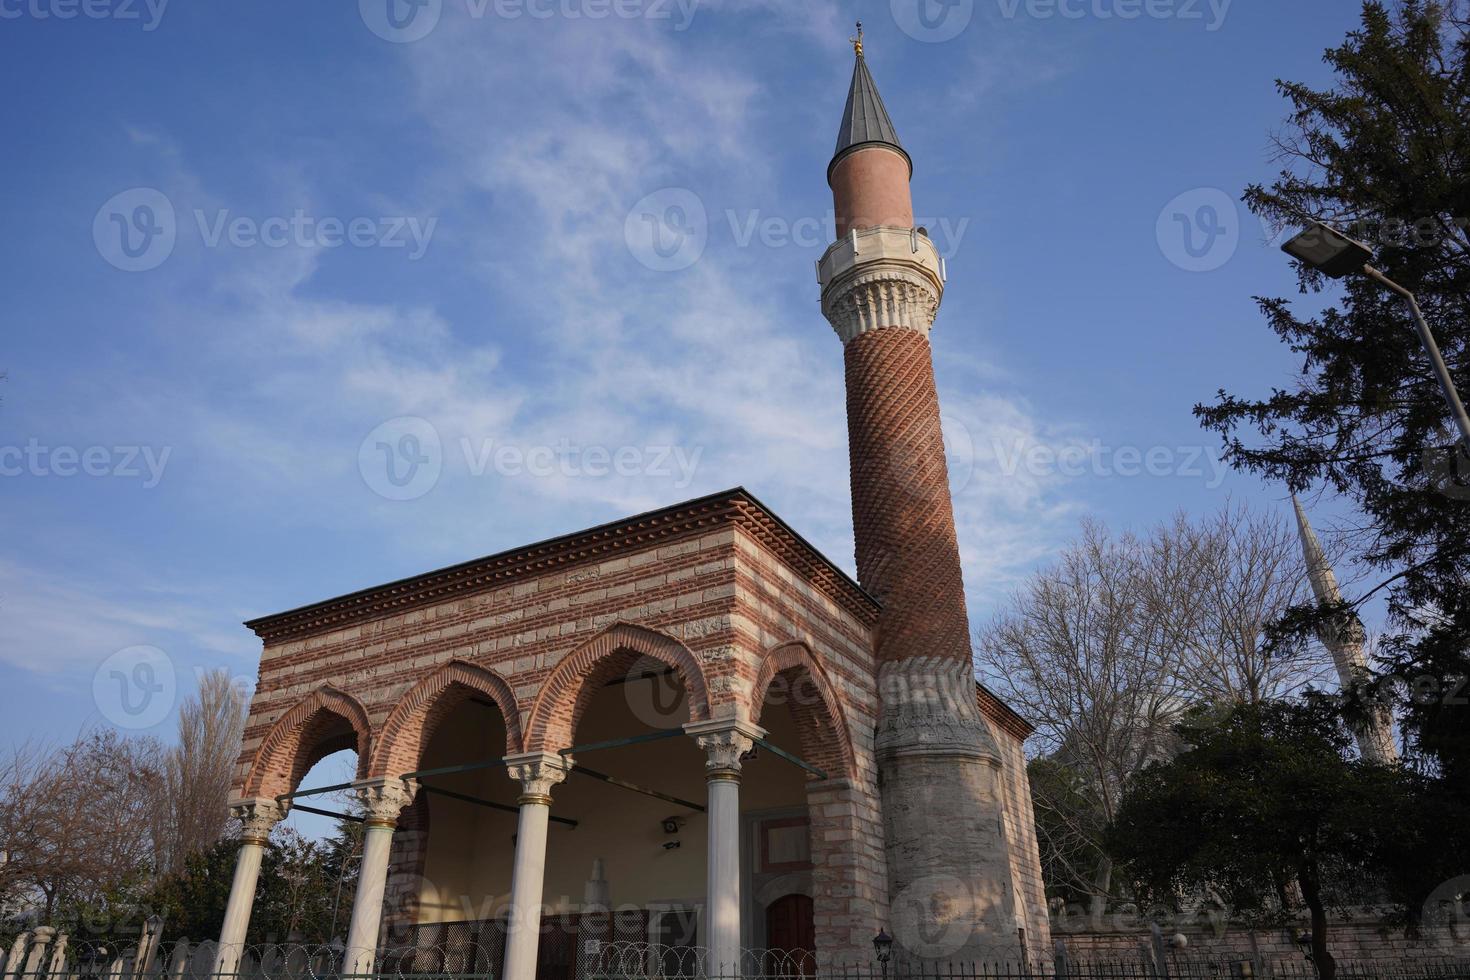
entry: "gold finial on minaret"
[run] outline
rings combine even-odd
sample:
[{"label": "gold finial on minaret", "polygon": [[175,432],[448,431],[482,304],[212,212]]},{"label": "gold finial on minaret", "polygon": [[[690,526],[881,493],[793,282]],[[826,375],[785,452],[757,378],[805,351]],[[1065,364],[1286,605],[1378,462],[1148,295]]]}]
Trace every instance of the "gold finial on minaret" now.
[{"label": "gold finial on minaret", "polygon": [[857,32],[855,36],[848,38],[853,45],[856,56],[861,57],[863,54],[863,27],[861,21],[857,21],[856,26]]}]

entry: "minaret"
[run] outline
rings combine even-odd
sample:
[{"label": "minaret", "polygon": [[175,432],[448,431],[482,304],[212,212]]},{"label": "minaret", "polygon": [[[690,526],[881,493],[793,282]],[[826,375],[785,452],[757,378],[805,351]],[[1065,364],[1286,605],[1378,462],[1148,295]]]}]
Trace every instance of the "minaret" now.
[{"label": "minaret", "polygon": [[[1365,630],[1356,613],[1348,612],[1335,621],[1324,624],[1319,631],[1319,638],[1332,655],[1340,680],[1341,687],[1346,691],[1354,689],[1371,675],[1364,652]],[[1340,605],[1344,601],[1332,568],[1299,500],[1293,493],[1292,498],[1309,582],[1319,605]],[[1370,719],[1355,727],[1354,734],[1363,758],[1391,765],[1399,760],[1392,734],[1391,718],[1386,708],[1374,707]]]},{"label": "minaret", "polygon": [[912,168],[865,62],[860,23],[854,71],[828,179],[834,198],[837,239],[819,261],[822,309],[844,346],[856,560],[861,584],[883,602],[876,645],[881,710],[876,742],[885,826],[892,932],[909,959],[1017,959],[1021,942],[1004,835],[1000,756],[978,711],[960,559],[944,454],[929,334],[944,291],[944,265],[924,229],[914,229],[909,184]]}]

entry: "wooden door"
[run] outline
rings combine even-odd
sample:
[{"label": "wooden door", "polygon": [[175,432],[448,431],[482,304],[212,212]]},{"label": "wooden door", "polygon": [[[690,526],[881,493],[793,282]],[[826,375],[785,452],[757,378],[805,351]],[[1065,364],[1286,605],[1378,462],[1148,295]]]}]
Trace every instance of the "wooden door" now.
[{"label": "wooden door", "polygon": [[766,930],[768,953],[767,973],[776,976],[790,976],[811,977],[815,975],[815,937],[813,900],[807,895],[790,894],[771,903],[766,909]]}]

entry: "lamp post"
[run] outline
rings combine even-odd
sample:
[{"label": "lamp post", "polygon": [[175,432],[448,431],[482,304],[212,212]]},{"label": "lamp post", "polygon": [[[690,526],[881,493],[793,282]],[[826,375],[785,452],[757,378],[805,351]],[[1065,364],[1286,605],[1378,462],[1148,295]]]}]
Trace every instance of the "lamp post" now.
[{"label": "lamp post", "polygon": [[880,928],[880,932],[873,938],[872,943],[876,957],[880,965],[881,975],[886,980],[888,963],[890,958],[893,941],[892,937],[887,934],[885,929]]},{"label": "lamp post", "polygon": [[1390,279],[1371,264],[1373,253],[1369,247],[1322,223],[1315,223],[1283,245],[1283,252],[1332,278],[1342,278],[1354,274],[1362,274],[1404,298],[1410,306],[1421,342],[1431,361],[1444,397],[1460,431],[1463,451],[1470,457],[1470,420],[1416,298],[1409,290]]}]

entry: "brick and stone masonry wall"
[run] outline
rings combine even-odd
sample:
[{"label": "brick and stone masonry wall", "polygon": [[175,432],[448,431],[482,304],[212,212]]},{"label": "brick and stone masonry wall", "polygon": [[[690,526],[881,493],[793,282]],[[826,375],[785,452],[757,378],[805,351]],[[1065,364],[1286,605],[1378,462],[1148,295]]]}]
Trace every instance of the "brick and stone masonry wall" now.
[{"label": "brick and stone masonry wall", "polygon": [[[1341,962],[1386,963],[1433,960],[1470,961],[1470,920],[1425,929],[1420,940],[1406,939],[1402,927],[1389,925],[1376,911],[1363,908],[1345,918],[1334,915],[1330,925],[1329,941],[1334,957]],[[1185,946],[1176,950],[1181,957],[1264,963],[1306,963],[1294,939],[1311,927],[1305,919],[1289,928],[1254,928],[1241,923],[1212,923],[1196,919],[1182,923],[1161,923],[1166,940],[1177,934],[1185,936]],[[1149,924],[1131,917],[1110,918],[1104,923],[1091,922],[1085,917],[1052,919],[1053,940],[1063,943],[1074,960],[1136,960],[1150,941]]]},{"label": "brick and stone masonry wall", "polygon": [[[835,695],[848,754],[835,757],[821,737],[803,738],[802,754],[827,769],[832,778],[807,783],[817,948],[822,962],[864,962],[871,957],[871,938],[888,918],[887,872],[873,742],[878,707],[870,629],[743,533],[737,541],[738,647],[762,657],[780,653],[784,645],[796,640],[810,650]],[[800,727],[812,692],[796,683],[786,688]]]},{"label": "brick and stone masonry wall", "polygon": [[538,692],[559,661],[583,642],[620,622],[635,623],[681,641],[695,656],[713,654],[704,664],[705,681],[718,691],[729,691],[738,662],[720,657],[734,642],[734,529],[727,529],[530,578],[475,594],[298,639],[268,644],[262,654],[259,683],[252,703],[236,781],[241,786],[268,730],[286,711],[326,684],[359,701],[374,732],[415,684],[455,659],[495,670],[511,687],[522,731],[527,727]]}]

